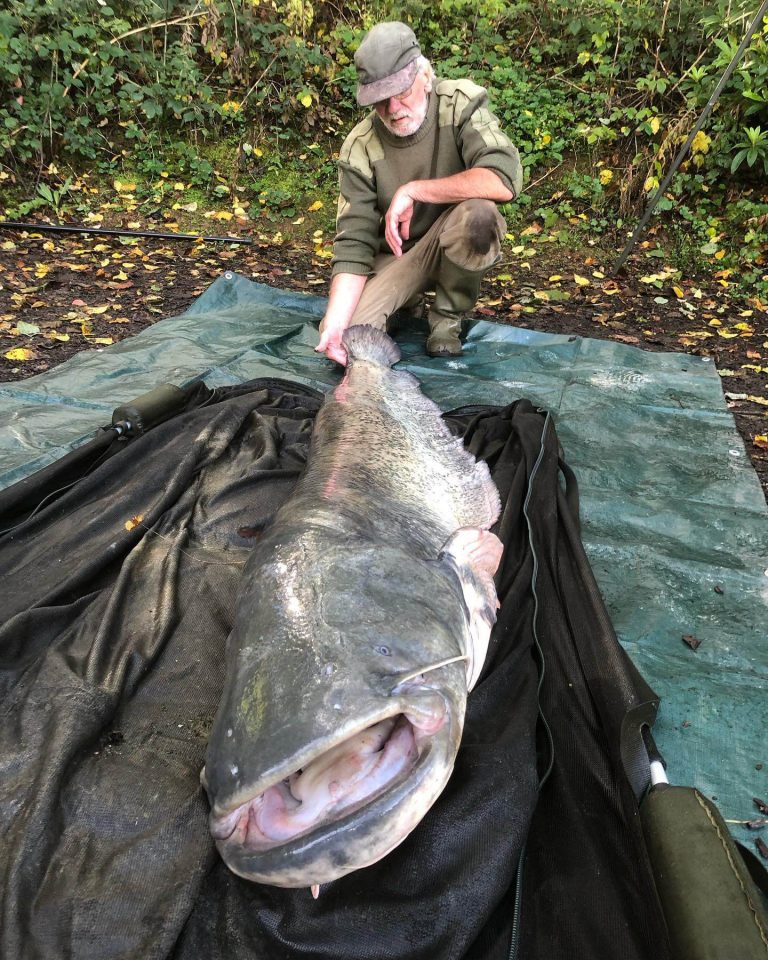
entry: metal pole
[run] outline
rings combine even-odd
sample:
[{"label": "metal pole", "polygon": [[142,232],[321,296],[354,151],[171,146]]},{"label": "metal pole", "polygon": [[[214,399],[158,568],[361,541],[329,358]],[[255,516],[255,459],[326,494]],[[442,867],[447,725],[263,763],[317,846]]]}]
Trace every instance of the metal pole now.
[{"label": "metal pole", "polygon": [[215,242],[251,245],[253,241],[248,238],[224,236],[202,236],[195,234],[166,233],[151,231],[140,231],[92,227],[81,225],[59,225],[0,221],[0,229],[5,229],[19,231],[43,232],[80,233],[107,236],[126,236],[155,238],[174,241],[185,240],[201,240],[205,242]]},{"label": "metal pole", "polygon": [[741,59],[752,37],[762,22],[768,8],[768,0],[763,0],[740,45],[716,86],[699,118],[694,126],[664,179],[649,202],[642,218],[612,269],[611,276],[615,276],[624,264],[646,226],[657,203],[667,188],[696,135],[702,128],[727,82]]}]

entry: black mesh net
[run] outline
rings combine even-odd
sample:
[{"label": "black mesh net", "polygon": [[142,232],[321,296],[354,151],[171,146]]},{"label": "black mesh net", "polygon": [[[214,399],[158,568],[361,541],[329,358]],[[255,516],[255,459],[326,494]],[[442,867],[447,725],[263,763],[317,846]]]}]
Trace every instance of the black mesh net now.
[{"label": "black mesh net", "polygon": [[636,799],[644,775],[633,763],[642,724],[652,722],[656,700],[623,654],[611,629],[580,543],[575,488],[548,417],[522,400],[505,409],[469,408],[448,414],[448,423],[490,467],[504,504],[498,530],[506,549],[498,578],[501,606],[483,678],[471,696],[455,773],[434,808],[404,843],[378,864],[325,886],[316,902],[307,890],[284,890],[250,883],[231,874],[219,859],[207,830],[207,803],[198,778],[223,682],[225,644],[246,553],[290,491],[305,461],[320,394],[284,381],[256,381],[211,393],[202,385],[190,391],[186,411],[134,441],[98,440],[0,495],[0,666],[0,805],[3,913],[0,949],[7,958],[337,958],[531,958],[614,957],[662,960],[668,955],[665,932],[639,832]]}]

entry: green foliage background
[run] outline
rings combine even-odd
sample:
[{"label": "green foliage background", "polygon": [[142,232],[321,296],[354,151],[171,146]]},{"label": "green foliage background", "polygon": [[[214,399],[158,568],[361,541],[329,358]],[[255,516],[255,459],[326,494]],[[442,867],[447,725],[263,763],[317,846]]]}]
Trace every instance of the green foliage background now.
[{"label": "green foliage background", "polygon": [[[89,165],[108,175],[127,170],[152,178],[164,170],[212,192],[222,188],[221,161],[228,149],[239,174],[250,175],[271,209],[289,208],[296,185],[289,176],[280,188],[264,174],[301,153],[303,174],[331,183],[333,176],[332,152],[359,113],[354,102],[353,54],[365,30],[378,20],[401,19],[411,23],[440,77],[469,76],[490,89],[493,105],[523,156],[530,191],[520,200],[548,226],[558,218],[585,218],[591,231],[620,227],[656,184],[697,118],[757,8],[757,0],[472,0],[354,1],[350,4],[304,0],[6,0],[0,20],[0,167],[39,194],[41,204],[61,200],[67,184],[41,182],[52,161],[76,170]],[[674,211],[674,222],[692,225],[696,243],[705,245],[734,224],[732,254],[753,265],[756,278],[768,232],[768,21],[755,36],[691,156],[659,207]],[[536,185],[555,169],[559,195],[543,198]]]}]

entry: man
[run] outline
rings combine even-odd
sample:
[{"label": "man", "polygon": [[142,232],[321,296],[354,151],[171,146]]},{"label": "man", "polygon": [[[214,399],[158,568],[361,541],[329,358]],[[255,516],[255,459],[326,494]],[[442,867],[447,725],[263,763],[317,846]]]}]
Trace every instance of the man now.
[{"label": "man", "polygon": [[518,197],[523,182],[519,155],[488,108],[486,90],[469,80],[437,80],[411,29],[401,22],[384,22],[369,30],[355,55],[358,80],[357,99],[361,106],[373,106],[372,112],[352,130],[342,146],[339,159],[340,192],[330,294],[316,350],[343,364],[347,361],[340,337],[349,324],[370,324],[384,330],[389,317],[401,307],[413,305],[427,289],[435,292],[428,318],[427,352],[432,356],[452,356],[461,353],[461,320],[476,302],[482,277],[497,260],[506,226],[495,205]]}]

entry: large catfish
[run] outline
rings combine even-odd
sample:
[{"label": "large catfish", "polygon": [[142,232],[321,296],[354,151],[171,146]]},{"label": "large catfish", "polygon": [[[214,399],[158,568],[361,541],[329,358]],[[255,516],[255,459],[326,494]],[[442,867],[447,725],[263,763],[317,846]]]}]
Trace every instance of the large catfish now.
[{"label": "large catfish", "polygon": [[501,556],[501,542],[488,530],[499,514],[499,496],[484,462],[477,462],[443,423],[438,407],[422,394],[413,375],[390,368],[401,356],[391,338],[369,326],[353,326],[343,336],[349,362],[344,380],[329,394],[317,417],[306,471],[246,563],[228,647],[227,683],[209,743],[203,777],[211,805],[210,827],[222,857],[235,873],[253,880],[285,887],[316,886],[378,861],[407,837],[439,796],[451,773],[462,733],[467,695],[481,672],[498,606],[493,578]]}]

